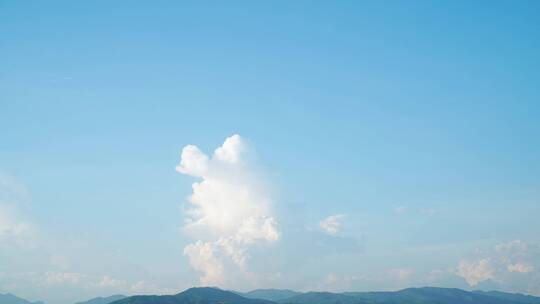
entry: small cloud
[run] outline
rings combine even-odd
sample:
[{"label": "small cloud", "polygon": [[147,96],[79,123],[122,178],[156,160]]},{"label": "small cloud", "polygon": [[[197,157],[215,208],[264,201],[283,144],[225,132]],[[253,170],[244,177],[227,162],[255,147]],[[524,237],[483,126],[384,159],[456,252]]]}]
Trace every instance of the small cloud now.
[{"label": "small cloud", "polygon": [[341,214],[335,214],[337,215],[332,215],[320,221],[319,224],[320,228],[328,234],[333,235],[340,231],[342,221],[345,217],[345,215]]},{"label": "small cloud", "polygon": [[507,269],[509,272],[528,273],[534,271],[534,266],[523,263],[516,263],[514,264],[509,264],[507,265]]}]

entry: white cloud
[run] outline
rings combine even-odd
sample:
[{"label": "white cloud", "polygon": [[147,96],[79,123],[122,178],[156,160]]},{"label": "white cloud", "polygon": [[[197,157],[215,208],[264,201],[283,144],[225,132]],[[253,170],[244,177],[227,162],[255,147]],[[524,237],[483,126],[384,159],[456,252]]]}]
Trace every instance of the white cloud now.
[{"label": "white cloud", "polygon": [[475,286],[479,283],[486,280],[493,278],[495,270],[491,267],[489,258],[485,258],[475,262],[469,262],[464,260],[460,261],[456,274],[459,276],[463,277],[470,286]]},{"label": "white cloud", "polygon": [[217,285],[222,286],[224,283],[224,266],[220,256],[217,255],[223,250],[217,242],[206,242],[198,241],[188,245],[184,249],[184,254],[189,257],[191,266],[196,270],[204,274],[200,277],[200,283],[203,285]]},{"label": "white cloud", "polygon": [[319,222],[319,226],[327,233],[333,235],[340,231],[342,221],[345,217],[346,216],[342,214],[338,214],[336,215],[332,215],[324,219]]},{"label": "white cloud", "polygon": [[487,280],[491,280],[503,286],[511,286],[516,282],[522,282],[527,281],[531,284],[538,284],[540,278],[537,274],[535,264],[538,265],[540,258],[540,247],[532,245],[526,242],[519,240],[514,240],[509,242],[498,244],[487,250],[478,250],[476,259],[471,259],[468,261],[462,260],[459,265],[455,273],[465,279],[470,286],[475,286],[479,283]]},{"label": "white cloud", "polygon": [[180,165],[175,168],[178,172],[202,179],[192,185],[193,192],[188,199],[189,205],[186,212],[187,218],[182,230],[199,240],[184,247],[184,253],[189,259],[191,266],[202,274],[199,282],[204,285],[215,285],[224,286],[228,284],[227,276],[232,269],[224,269],[231,263],[244,274],[248,274],[245,263],[248,258],[248,249],[250,245],[261,242],[271,242],[279,239],[276,220],[271,216],[271,200],[259,181],[257,175],[248,165],[245,160],[246,146],[242,138],[238,135],[233,135],[225,140],[222,146],[215,150],[213,156],[209,157],[192,144],[187,146],[182,150]]},{"label": "white cloud", "polygon": [[514,264],[509,264],[507,265],[507,269],[510,273],[511,272],[528,273],[534,271],[534,266],[523,263],[516,263]]},{"label": "white cloud", "polygon": [[226,139],[222,146],[216,149],[215,154],[215,158],[216,158],[222,161],[232,163],[236,163],[240,161],[241,154],[245,151],[245,146],[240,136],[236,134]]}]

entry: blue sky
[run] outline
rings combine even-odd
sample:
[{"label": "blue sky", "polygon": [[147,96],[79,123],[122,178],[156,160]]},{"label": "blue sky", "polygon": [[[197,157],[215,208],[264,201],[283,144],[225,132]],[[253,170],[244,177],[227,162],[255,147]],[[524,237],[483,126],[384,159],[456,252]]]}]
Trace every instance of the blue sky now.
[{"label": "blue sky", "polygon": [[[260,287],[292,288],[302,290],[388,290],[423,285],[495,289],[540,294],[540,223],[540,139],[540,43],[539,4],[534,1],[494,1],[410,2],[344,1],[192,2],[62,1],[44,2],[0,1],[0,186],[0,291],[60,304],[111,293],[171,293],[203,282],[243,290]],[[212,169],[222,160],[211,153],[233,135],[240,134],[243,166],[225,166],[240,184],[257,193],[255,201],[268,200],[269,206],[249,215],[245,208],[234,211],[242,219],[273,219],[278,237],[258,237],[251,243],[245,239],[233,249],[249,253],[244,266],[232,261],[218,241],[239,236],[214,229],[203,236],[186,232],[189,222],[203,219],[191,214],[192,183],[218,179],[215,175],[176,172],[184,146],[195,145],[209,157]],[[225,275],[200,281],[207,268],[196,267],[184,248],[199,241],[218,252]]]}]

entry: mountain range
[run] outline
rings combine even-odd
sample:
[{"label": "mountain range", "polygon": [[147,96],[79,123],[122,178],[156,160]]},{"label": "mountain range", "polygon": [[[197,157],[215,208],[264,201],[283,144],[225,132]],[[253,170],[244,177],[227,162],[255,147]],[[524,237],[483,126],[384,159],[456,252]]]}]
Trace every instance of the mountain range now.
[{"label": "mountain range", "polygon": [[7,294],[0,294],[0,304],[43,304],[43,302],[31,302],[27,300],[23,299],[9,293],[5,293]]},{"label": "mountain range", "polygon": [[[416,288],[409,288],[392,292],[346,292],[342,293],[320,292],[297,292],[292,290],[270,289],[259,289],[244,293],[240,292],[222,290],[218,288],[207,287],[189,288],[177,295],[156,295],[134,296],[127,297],[119,295],[103,298],[97,298],[75,304],[540,304],[540,297],[495,291],[467,291],[459,289],[430,287]],[[41,302],[30,302],[10,294],[0,294],[0,304],[44,304]]]},{"label": "mountain range", "polygon": [[107,304],[126,298],[126,296],[122,295],[112,295],[114,296],[104,297],[99,297],[88,300],[83,302],[78,302],[74,304]]}]

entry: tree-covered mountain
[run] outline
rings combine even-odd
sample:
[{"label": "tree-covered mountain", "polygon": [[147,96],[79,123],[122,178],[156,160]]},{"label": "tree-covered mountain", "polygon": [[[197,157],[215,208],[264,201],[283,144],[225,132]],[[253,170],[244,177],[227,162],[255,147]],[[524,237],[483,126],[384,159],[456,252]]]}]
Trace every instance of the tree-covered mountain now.
[{"label": "tree-covered mountain", "polygon": [[278,303],[285,304],[360,304],[369,303],[368,301],[360,299],[354,296],[344,294],[325,292],[307,292],[288,298],[278,301]]},{"label": "tree-covered mountain", "polygon": [[134,296],[126,298],[113,302],[115,304],[273,304],[274,302],[261,299],[249,299],[232,292],[223,290],[216,288],[203,287],[199,288],[191,288],[181,293],[175,295],[153,296]]},{"label": "tree-covered mountain", "polygon": [[257,289],[255,290],[244,293],[237,293],[247,298],[251,298],[262,299],[272,301],[277,301],[295,296],[302,293],[287,289]]},{"label": "tree-covered mountain", "polygon": [[486,295],[493,297],[495,297],[501,299],[510,300],[516,302],[528,304],[536,304],[540,303],[540,297],[538,297],[516,293],[508,293],[497,291],[472,291],[475,293]]},{"label": "tree-covered mountain", "polygon": [[9,293],[5,293],[7,294],[0,294],[0,304],[43,304],[43,302],[31,302],[27,300],[23,299]]},{"label": "tree-covered mountain", "polygon": [[122,295],[112,295],[114,296],[104,297],[100,297],[94,298],[86,301],[75,303],[78,304],[107,304],[126,298],[126,296]]},{"label": "tree-covered mountain", "polygon": [[280,300],[279,304],[540,304],[540,298],[536,297],[498,292],[470,292],[458,289],[446,288],[425,287],[423,288],[410,288],[394,292],[354,292],[340,293],[318,292],[309,292],[294,296],[290,298]]},{"label": "tree-covered mountain", "polygon": [[[125,297],[121,295],[106,297],[100,297],[75,304],[540,304],[540,297],[495,291],[474,291],[470,292],[458,289],[429,287],[405,289],[393,292],[349,292],[341,293],[319,292],[310,292],[302,293],[290,290],[268,289],[261,289],[244,293],[240,293],[222,290],[218,288],[203,287],[199,288],[192,288],[175,295],[164,295],[160,296],[154,295]],[[44,304],[41,302],[31,302],[10,294],[0,294],[0,304]]]},{"label": "tree-covered mountain", "polygon": [[356,299],[373,301],[371,303],[398,304],[477,304],[517,304],[518,302],[498,298],[457,289],[448,288],[423,287],[425,288],[410,288],[394,292],[377,292],[355,293],[348,293],[348,295],[355,296]]},{"label": "tree-covered mountain", "polygon": [[[288,290],[255,290],[241,295],[237,293],[214,288],[206,287],[202,288],[192,288],[176,295],[154,296],[133,296],[116,301],[110,304],[540,304],[540,298],[526,295],[497,292],[471,292],[458,289],[429,287],[419,288],[410,288],[394,292],[349,292],[345,293],[313,292],[301,293]],[[269,301],[270,298],[281,298],[274,301]],[[282,298],[288,294],[293,296]]]}]

